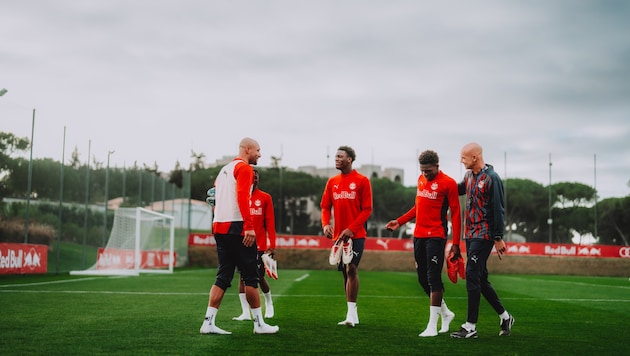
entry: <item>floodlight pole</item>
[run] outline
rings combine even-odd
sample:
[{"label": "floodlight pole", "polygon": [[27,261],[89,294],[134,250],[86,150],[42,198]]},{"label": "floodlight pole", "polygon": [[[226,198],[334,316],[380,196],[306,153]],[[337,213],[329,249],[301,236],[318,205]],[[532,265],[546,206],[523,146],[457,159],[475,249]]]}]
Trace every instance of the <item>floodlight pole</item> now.
[{"label": "floodlight pole", "polygon": [[552,215],[551,188],[551,169],[552,165],[551,158],[551,153],[549,153],[549,176],[548,197],[548,211],[549,215],[548,219],[549,233],[549,243],[552,243],[552,226],[553,222]]},{"label": "floodlight pole", "polygon": [[32,122],[32,128],[30,148],[30,153],[28,173],[27,202],[26,212],[25,227],[25,238],[24,243],[27,244],[28,242],[29,225],[30,215],[30,203],[32,191],[32,169],[34,138],[35,112],[35,109],[33,109]]},{"label": "floodlight pole", "polygon": [[108,219],[107,217],[108,209],[108,205],[109,183],[109,173],[110,155],[114,153],[116,151],[108,151],[108,154],[106,170],[105,192],[105,203],[104,218],[103,233],[103,237],[102,246],[105,247],[106,239],[107,223]]},{"label": "floodlight pole", "polygon": [[60,191],[59,195],[58,228],[58,234],[56,244],[56,274],[59,274],[60,254],[60,242],[62,234],[62,217],[63,201],[64,179],[64,170],[65,154],[66,132],[66,128],[64,125],[63,141],[62,152],[62,156],[60,168]]}]

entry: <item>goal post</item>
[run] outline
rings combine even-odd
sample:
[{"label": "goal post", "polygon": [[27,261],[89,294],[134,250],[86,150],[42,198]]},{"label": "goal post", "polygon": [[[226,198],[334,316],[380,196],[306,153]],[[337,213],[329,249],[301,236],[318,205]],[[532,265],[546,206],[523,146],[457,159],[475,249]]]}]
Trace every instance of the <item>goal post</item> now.
[{"label": "goal post", "polygon": [[106,246],[98,249],[96,263],[86,270],[69,272],[72,275],[138,275],[142,273],[173,273],[176,257],[174,246],[174,217],[143,208],[120,208],[116,210],[111,232]]}]

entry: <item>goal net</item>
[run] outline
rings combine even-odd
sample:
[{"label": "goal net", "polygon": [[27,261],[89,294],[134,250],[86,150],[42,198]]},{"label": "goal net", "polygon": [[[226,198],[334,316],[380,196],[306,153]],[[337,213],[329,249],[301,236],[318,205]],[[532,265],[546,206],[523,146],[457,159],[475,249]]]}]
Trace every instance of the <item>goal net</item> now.
[{"label": "goal net", "polygon": [[70,275],[138,275],[142,273],[172,273],[176,258],[174,247],[174,222],[173,216],[163,214],[142,208],[118,208],[115,213],[112,229],[107,245],[98,249],[96,263],[88,269],[80,271],[71,271]]}]

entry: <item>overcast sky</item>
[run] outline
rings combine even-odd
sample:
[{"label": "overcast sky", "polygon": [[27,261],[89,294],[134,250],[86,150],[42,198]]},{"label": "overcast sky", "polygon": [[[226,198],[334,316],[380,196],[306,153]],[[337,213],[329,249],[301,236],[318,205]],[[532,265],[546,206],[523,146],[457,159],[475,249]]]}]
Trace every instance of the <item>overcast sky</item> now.
[{"label": "overcast sky", "polygon": [[271,156],[282,156],[282,165],[291,168],[306,165],[334,167],[334,155],[339,145],[351,145],[357,152],[356,168],[366,163],[405,169],[405,185],[416,185],[418,154],[427,148],[439,152],[442,170],[459,181],[464,172],[459,160],[461,146],[474,140],[483,146],[485,159],[505,178],[527,178],[548,186],[551,154],[551,183],[564,181],[595,185],[601,197],[623,197],[630,192],[630,2],[569,0],[549,1],[377,1],[373,0],[167,1],[160,0],[124,1],[18,1],[0,0],[0,87],[9,90],[0,100],[0,130],[30,139],[33,108],[36,112],[33,157],[62,160],[64,128],[66,163],[75,147],[85,163],[90,140],[92,158],[105,163],[110,150],[110,166],[157,165],[161,171],[171,171],[178,160],[184,168],[191,162],[191,151],[205,154],[207,163],[237,152],[238,141],[247,135],[258,140],[263,150],[259,166],[270,166]]}]

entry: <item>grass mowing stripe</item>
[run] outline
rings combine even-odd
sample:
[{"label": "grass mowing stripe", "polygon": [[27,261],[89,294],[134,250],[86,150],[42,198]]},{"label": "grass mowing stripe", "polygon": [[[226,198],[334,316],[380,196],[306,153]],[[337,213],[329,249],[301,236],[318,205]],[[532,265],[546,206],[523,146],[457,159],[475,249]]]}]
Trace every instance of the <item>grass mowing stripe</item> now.
[{"label": "grass mowing stripe", "polygon": [[[177,296],[181,295],[186,296],[200,295],[207,296],[208,293],[167,292],[147,292],[115,291],[98,291],[76,290],[0,290],[0,293],[25,293],[32,294],[37,293],[50,294],[54,293],[69,294],[79,294],[132,295],[162,295],[166,296],[170,295]],[[581,302],[626,303],[630,303],[630,299],[605,299],[599,298],[595,299],[575,298],[548,298],[549,301],[566,302]],[[342,295],[337,294],[333,295],[293,294],[285,294],[273,293],[274,298],[292,297],[307,298],[338,298]],[[399,299],[424,299],[419,296],[396,296],[374,295],[366,295],[359,299],[386,299],[390,300]],[[506,298],[500,298],[505,301],[539,301],[541,298],[511,297]],[[466,300],[468,297],[450,297],[449,300]],[[225,294],[227,296],[232,295],[237,297],[236,293],[227,291]]]},{"label": "grass mowing stripe", "polygon": [[[101,277],[80,283],[41,283],[73,278],[66,276],[0,277],[2,283],[24,283],[12,288],[0,288],[1,323],[0,328],[0,354],[10,349],[12,354],[35,354],[58,355],[78,354],[101,355],[205,355],[209,353],[249,355],[329,355],[415,354],[432,355],[457,354],[536,355],[592,354],[627,355],[626,338],[622,331],[630,315],[627,290],[620,288],[608,288],[603,295],[599,286],[618,285],[623,279],[581,277],[492,275],[491,279],[508,310],[515,315],[516,323],[510,337],[498,337],[498,316],[484,300],[481,305],[478,325],[479,338],[474,340],[453,340],[445,333],[432,338],[418,338],[428,319],[428,299],[418,284],[415,273],[361,271],[361,293],[359,297],[359,315],[361,323],[354,328],[338,326],[346,311],[341,275],[338,271],[300,270],[283,270],[281,279],[269,281],[274,295],[275,317],[268,322],[281,328],[276,335],[252,335],[252,323],[231,320],[241,312],[235,280],[223,301],[216,321],[219,326],[234,333],[226,336],[200,335],[199,331],[208,298],[207,293],[214,280],[216,269],[177,269],[173,275],[145,275],[115,279]],[[467,302],[465,284],[446,284],[445,299],[456,315],[451,327],[452,332],[465,320]],[[555,283],[556,279],[574,284]],[[295,281],[308,273],[308,278]]]}]

